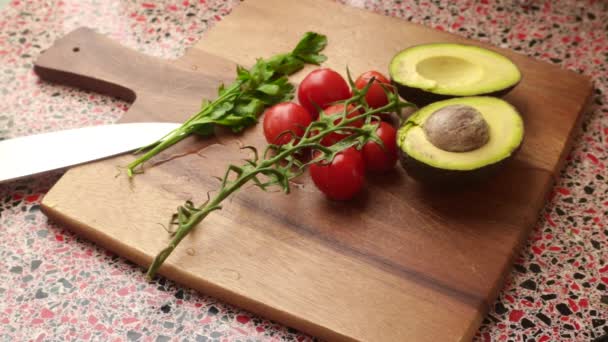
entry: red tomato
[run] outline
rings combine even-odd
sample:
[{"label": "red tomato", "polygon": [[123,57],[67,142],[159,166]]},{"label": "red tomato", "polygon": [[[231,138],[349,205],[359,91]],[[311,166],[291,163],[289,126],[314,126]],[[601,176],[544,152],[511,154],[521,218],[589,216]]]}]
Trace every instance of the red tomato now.
[{"label": "red tomato", "polygon": [[314,121],[318,116],[318,112],[314,104],[322,108],[326,108],[330,103],[350,98],[351,94],[349,86],[342,76],[336,72],[328,68],[321,68],[313,71],[304,78],[298,89],[298,99],[301,105],[309,111],[313,116]]},{"label": "red tomato", "polygon": [[329,198],[335,200],[346,200],[351,198],[359,192],[364,186],[365,167],[361,152],[352,147],[337,154],[331,163],[327,164],[317,163],[310,166],[310,173],[314,183],[318,189],[324,193]]},{"label": "red tomato", "polygon": [[286,144],[292,140],[292,135],[288,133],[281,135],[284,132],[291,130],[296,136],[301,137],[304,133],[305,129],[312,121],[309,112],[303,107],[295,103],[289,102],[283,102],[268,108],[265,112],[263,122],[263,128],[265,137],[268,143],[280,145]]},{"label": "red tomato", "polygon": [[365,144],[362,149],[362,154],[367,170],[374,172],[382,172],[387,171],[394,167],[398,157],[398,151],[396,143],[396,129],[388,123],[382,121],[380,122],[376,132],[383,143],[384,149],[378,144],[376,142],[370,141]]},{"label": "red tomato", "polygon": [[[321,144],[325,146],[330,146],[334,144],[348,136],[348,134],[341,134],[333,132],[326,136],[322,139]],[[344,112],[344,104],[337,104],[328,107],[323,110],[324,115],[332,115]],[[349,105],[347,109],[347,117],[351,118],[360,114],[362,114],[357,111],[353,111],[356,107],[353,105]],[[358,120],[354,122],[349,126],[360,127],[363,125],[363,120]],[[338,124],[342,119],[338,119],[333,122]]]},{"label": "red tomato", "polygon": [[372,77],[374,77],[374,80],[367,93],[365,98],[369,106],[373,108],[379,108],[388,104],[388,99],[384,90],[380,84],[381,83],[392,87],[390,81],[382,74],[376,71],[369,71],[362,74],[356,79],[355,84],[356,89],[362,89],[368,84]]}]

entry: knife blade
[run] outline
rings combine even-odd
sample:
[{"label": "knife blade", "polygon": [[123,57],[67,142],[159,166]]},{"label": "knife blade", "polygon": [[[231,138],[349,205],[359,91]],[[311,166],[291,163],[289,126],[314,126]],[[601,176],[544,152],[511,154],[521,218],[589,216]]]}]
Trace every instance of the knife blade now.
[{"label": "knife blade", "polygon": [[27,136],[0,141],[0,183],[71,166],[131,151],[156,141],[180,125],[176,123],[168,123],[153,122],[149,123],[131,123],[93,126]]}]

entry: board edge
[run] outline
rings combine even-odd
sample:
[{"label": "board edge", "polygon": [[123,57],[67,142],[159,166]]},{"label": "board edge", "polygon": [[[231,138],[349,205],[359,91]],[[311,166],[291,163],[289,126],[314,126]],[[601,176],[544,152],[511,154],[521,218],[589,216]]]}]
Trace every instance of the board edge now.
[{"label": "board edge", "polygon": [[[307,334],[330,341],[351,342],[360,340],[344,334],[281,310],[264,303],[250,299],[245,296],[214,284],[189,272],[184,271],[168,262],[159,269],[158,274],[185,287],[193,289],[203,295],[208,295],[232,305],[281,323],[299,330]],[[41,210],[49,219],[94,244],[134,263],[139,267],[146,268],[151,264],[153,258],[138,250],[122,243],[118,240],[93,228],[88,225],[64,215],[45,199],[52,189],[43,198],[41,202]],[[143,269],[142,278],[145,271]]]}]

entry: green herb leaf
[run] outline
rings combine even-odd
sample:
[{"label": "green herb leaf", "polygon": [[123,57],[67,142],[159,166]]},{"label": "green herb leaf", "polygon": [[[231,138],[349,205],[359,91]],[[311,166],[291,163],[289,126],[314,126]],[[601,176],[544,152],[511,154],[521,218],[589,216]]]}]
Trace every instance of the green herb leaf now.
[{"label": "green herb leaf", "polygon": [[255,98],[250,99],[242,99],[236,104],[234,112],[239,116],[249,116],[253,113],[257,113],[261,111],[265,107],[265,103],[259,99]]},{"label": "green herb leaf", "polygon": [[212,123],[208,123],[204,124],[199,124],[195,126],[192,126],[193,131],[191,132],[199,135],[203,136],[212,135],[214,132],[214,124]]},{"label": "green herb leaf", "polygon": [[269,95],[278,95],[280,90],[280,86],[276,84],[268,84],[268,83],[260,86],[256,89],[259,91]]},{"label": "green herb leaf", "polygon": [[255,64],[250,69],[240,66],[236,66],[236,80],[227,87],[223,84],[218,87],[218,97],[212,101],[203,100],[200,111],[192,116],[178,128],[170,133],[165,137],[141,149],[136,152],[147,152],[128,165],[127,170],[130,177],[135,173],[135,169],[160,152],[182,140],[190,134],[197,134],[205,137],[214,133],[213,125],[220,125],[230,127],[233,131],[237,132],[256,123],[258,117],[265,108],[281,102],[291,100],[294,95],[294,87],[289,81],[287,76],[303,68],[306,63],[319,64],[327,58],[319,53],[327,45],[327,38],[323,35],[311,32],[307,32],[292,52],[276,55],[268,59],[257,59]]},{"label": "green herb leaf", "polygon": [[[237,78],[238,80],[247,81],[251,76],[250,77],[250,72],[245,68],[239,65],[237,65],[237,70],[236,68],[237,74]],[[222,88],[223,90],[223,86],[222,84]]]},{"label": "green herb leaf", "polygon": [[299,43],[293,51],[292,54],[298,58],[308,63],[315,64],[321,64],[328,58],[324,55],[318,54],[327,46],[327,40],[326,36],[322,35],[312,32],[307,32],[304,37]]}]

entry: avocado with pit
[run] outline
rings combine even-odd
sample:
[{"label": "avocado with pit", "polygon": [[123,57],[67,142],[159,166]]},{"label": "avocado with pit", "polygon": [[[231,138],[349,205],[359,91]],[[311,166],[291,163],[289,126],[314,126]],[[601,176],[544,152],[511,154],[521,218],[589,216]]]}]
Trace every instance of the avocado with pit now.
[{"label": "avocado with pit", "polygon": [[500,98],[481,96],[455,98],[436,102],[419,109],[410,116],[398,130],[397,139],[401,164],[410,176],[420,181],[437,185],[447,185],[470,184],[485,179],[497,170],[514,155],[522,143],[524,135],[524,124],[520,115],[514,107]]},{"label": "avocado with pit", "polygon": [[500,97],[505,95],[521,81],[521,73],[517,66],[506,57],[498,53],[478,46],[448,43],[433,43],[406,48],[393,57],[389,66],[389,73],[401,97],[420,106],[454,97],[473,96],[491,96]]}]

